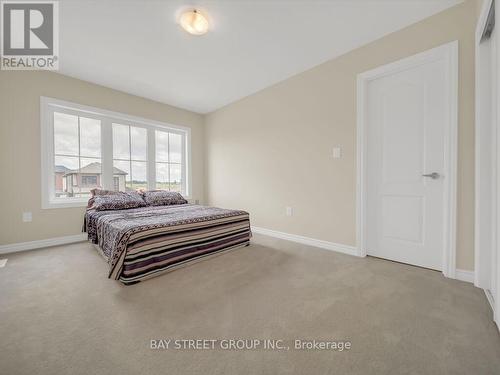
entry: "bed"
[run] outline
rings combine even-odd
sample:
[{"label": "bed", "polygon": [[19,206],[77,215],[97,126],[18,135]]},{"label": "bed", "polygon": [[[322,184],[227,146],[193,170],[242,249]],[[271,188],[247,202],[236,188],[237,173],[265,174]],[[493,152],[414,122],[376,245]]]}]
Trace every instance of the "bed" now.
[{"label": "bed", "polygon": [[249,215],[246,211],[233,210],[190,204],[178,204],[176,205],[144,206],[133,208],[105,210],[88,209],[85,215],[84,229],[88,234],[89,241],[93,243],[109,265],[109,277],[128,285],[133,284],[226,251],[248,245],[251,237]]}]

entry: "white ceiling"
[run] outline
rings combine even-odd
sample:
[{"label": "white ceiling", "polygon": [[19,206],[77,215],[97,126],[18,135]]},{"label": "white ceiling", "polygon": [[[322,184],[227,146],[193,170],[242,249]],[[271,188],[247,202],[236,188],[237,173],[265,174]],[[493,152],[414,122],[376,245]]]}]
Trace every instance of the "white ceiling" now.
[{"label": "white ceiling", "polygon": [[[179,1],[127,0],[62,0],[60,4],[60,73],[200,113],[208,113],[287,78],[461,2],[461,0],[382,0],[318,1],[272,0],[268,1],[248,0]],[[203,36],[190,36],[176,24],[176,13],[185,6],[193,4],[206,11],[211,19],[211,31]]]}]

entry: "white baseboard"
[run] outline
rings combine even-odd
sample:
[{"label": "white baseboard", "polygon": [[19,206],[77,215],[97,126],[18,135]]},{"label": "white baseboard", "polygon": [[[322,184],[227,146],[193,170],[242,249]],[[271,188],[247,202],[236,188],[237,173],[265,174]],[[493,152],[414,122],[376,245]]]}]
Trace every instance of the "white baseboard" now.
[{"label": "white baseboard", "polygon": [[474,271],[470,271],[466,270],[456,269],[455,275],[455,279],[462,281],[473,283],[474,283]]},{"label": "white baseboard", "polygon": [[488,302],[492,310],[493,314],[493,319],[496,325],[499,332],[500,334],[500,326],[497,312],[495,309],[495,301],[493,295],[492,295],[490,290],[484,289],[483,289]]},{"label": "white baseboard", "polygon": [[490,291],[491,290],[483,289],[487,299],[493,312],[495,311],[495,306],[493,297]]},{"label": "white baseboard", "polygon": [[358,256],[358,252],[356,247],[352,246],[325,241],[293,234],[286,233],[259,227],[252,226],[251,230],[255,233],[286,240],[307,245],[320,248],[355,256]]},{"label": "white baseboard", "polygon": [[[286,240],[333,251],[355,256],[359,256],[357,248],[354,246],[345,245],[316,239],[277,231],[259,227],[252,226],[252,232]],[[456,269],[455,279],[467,282],[474,283],[474,271]]]},{"label": "white baseboard", "polygon": [[53,238],[33,241],[3,245],[0,245],[0,254],[4,254],[17,252],[36,249],[40,248],[44,248],[54,246],[79,242],[86,241],[87,239],[87,233],[82,233],[82,234],[60,237]]}]

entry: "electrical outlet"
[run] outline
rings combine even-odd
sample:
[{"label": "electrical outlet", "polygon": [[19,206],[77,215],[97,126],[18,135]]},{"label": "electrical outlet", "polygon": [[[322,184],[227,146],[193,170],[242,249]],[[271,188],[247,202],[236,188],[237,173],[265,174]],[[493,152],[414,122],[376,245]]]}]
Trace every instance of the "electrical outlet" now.
[{"label": "electrical outlet", "polygon": [[32,222],[32,212],[23,212],[22,217],[22,221],[25,222]]},{"label": "electrical outlet", "polygon": [[293,216],[293,208],[291,207],[286,207],[286,215],[289,216]]}]

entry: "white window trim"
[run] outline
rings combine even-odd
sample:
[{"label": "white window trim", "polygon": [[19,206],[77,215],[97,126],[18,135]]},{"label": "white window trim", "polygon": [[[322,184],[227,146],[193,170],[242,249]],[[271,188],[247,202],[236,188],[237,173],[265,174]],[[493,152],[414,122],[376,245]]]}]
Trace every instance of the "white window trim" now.
[{"label": "white window trim", "polygon": [[[108,177],[103,179],[102,183],[104,187],[112,188],[113,184],[112,174],[113,166],[113,157],[112,122],[139,127],[144,127],[153,130],[157,129],[184,135],[186,151],[183,155],[186,159],[183,174],[185,174],[185,199],[191,199],[191,191],[192,172],[191,163],[191,129],[187,127],[165,123],[157,121],[70,102],[48,97],[40,96],[41,144],[41,179],[42,209],[77,207],[83,207],[87,205],[88,198],[64,198],[59,200],[54,197],[54,165],[53,161],[54,149],[54,141],[51,114],[54,108],[66,112],[76,111],[81,114],[82,112],[91,117],[98,116],[101,121],[101,147],[102,175]],[[156,180],[154,139],[151,135],[155,131],[148,131],[148,189],[155,189]]]}]

